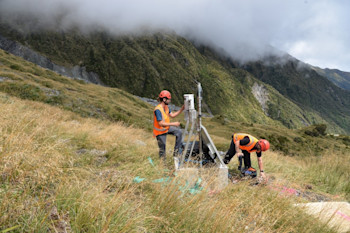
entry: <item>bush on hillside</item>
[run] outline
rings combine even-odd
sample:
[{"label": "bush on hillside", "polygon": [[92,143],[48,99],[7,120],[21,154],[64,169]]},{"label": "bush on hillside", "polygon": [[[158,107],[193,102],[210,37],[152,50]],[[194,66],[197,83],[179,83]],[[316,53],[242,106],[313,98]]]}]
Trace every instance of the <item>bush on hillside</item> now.
[{"label": "bush on hillside", "polygon": [[39,87],[30,84],[18,83],[4,83],[0,85],[0,91],[2,91],[14,96],[16,96],[23,99],[33,100],[40,101],[44,99],[45,99],[45,97],[43,93],[40,89]]},{"label": "bush on hillside", "polygon": [[274,150],[278,150],[282,152],[286,155],[289,155],[290,153],[290,141],[287,137],[280,135],[268,135],[267,139],[273,147]]},{"label": "bush on hillside", "polygon": [[342,139],[343,143],[348,146],[350,146],[350,137],[348,136],[344,136]]},{"label": "bush on hillside", "polygon": [[305,129],[304,133],[307,135],[314,137],[323,136],[327,135],[326,134],[327,125],[323,124],[317,124],[313,125],[307,129]]}]

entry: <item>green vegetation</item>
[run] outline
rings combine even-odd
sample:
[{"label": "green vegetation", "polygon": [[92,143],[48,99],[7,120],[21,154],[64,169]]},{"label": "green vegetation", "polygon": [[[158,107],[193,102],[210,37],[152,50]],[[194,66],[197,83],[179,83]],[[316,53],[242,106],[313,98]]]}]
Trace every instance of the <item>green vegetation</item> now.
[{"label": "green vegetation", "polygon": [[[195,195],[184,189],[181,178],[159,165],[157,143],[151,136],[152,107],[126,92],[119,89],[88,84],[67,78],[0,51],[0,119],[0,220],[0,231],[39,232],[70,230],[76,232],[226,232],[234,231],[291,232],[336,232],[324,224],[304,213],[293,204],[308,201],[302,197],[282,195],[275,187],[287,186],[306,192],[304,186],[312,187],[312,194],[333,200],[350,200],[350,189],[348,181],[350,164],[349,155],[350,137],[325,135],[325,125],[316,125],[298,130],[287,129],[282,124],[271,126],[233,121],[219,115],[203,120],[218,148],[224,151],[229,147],[231,133],[239,131],[270,139],[273,149],[264,155],[266,175],[276,178],[270,186],[250,186],[248,181],[229,185],[218,194],[205,187]],[[170,182],[157,183],[153,181],[168,177]],[[237,161],[232,161],[230,165],[231,173],[237,166]],[[137,176],[145,179],[140,184],[133,181]],[[300,156],[283,156],[278,150],[286,154]],[[318,132],[317,136],[305,132]],[[147,159],[152,157],[154,166]],[[253,166],[257,166],[253,157]]]},{"label": "green vegetation", "polygon": [[349,72],[345,72],[335,69],[322,69],[318,67],[312,67],[317,73],[327,78],[334,83],[339,87],[344,89],[350,91],[350,74]]},{"label": "green vegetation", "polygon": [[[180,105],[182,101],[182,95],[186,93],[193,93],[195,89],[195,82],[199,81],[203,84],[205,102],[215,115],[221,115],[230,120],[248,123],[257,123],[271,125],[283,125],[289,128],[299,128],[313,124],[328,124],[327,132],[350,133],[350,94],[344,92],[314,72],[299,69],[296,62],[291,61],[285,65],[274,65],[268,66],[258,62],[246,66],[242,66],[215,52],[211,48],[199,45],[195,46],[189,41],[176,35],[169,33],[146,34],[142,36],[131,35],[115,37],[103,31],[83,34],[74,29],[59,33],[54,31],[20,33],[21,30],[11,29],[5,24],[0,24],[0,33],[12,39],[28,45],[33,49],[48,57],[57,64],[68,66],[78,65],[86,67],[88,71],[92,71],[98,74],[101,79],[107,86],[119,88],[132,94],[155,99],[161,89],[169,89],[173,95],[173,103]],[[268,97],[266,113],[262,111],[261,104],[257,101],[252,92],[253,84],[263,85],[268,91]]]},{"label": "green vegetation", "polygon": [[[25,99],[39,101],[60,106],[61,108],[75,112],[85,117],[93,117],[115,121],[122,121],[128,124],[135,124],[141,127],[150,128],[148,119],[151,119],[152,109],[142,101],[126,92],[115,88],[107,88],[90,84],[77,80],[69,79],[49,70],[45,70],[31,63],[22,60],[0,51],[0,77],[6,77],[0,84],[0,91]],[[14,69],[11,67],[22,67],[22,70]],[[147,116],[146,119],[140,119],[140,116]]]},{"label": "green vegetation", "polygon": [[246,65],[246,70],[265,83],[269,84],[285,97],[295,103],[306,112],[313,112],[318,114],[326,122],[320,122],[317,118],[317,121],[312,123],[322,123],[329,122],[339,127],[344,129],[343,133],[349,131],[350,123],[350,92],[336,86],[330,81],[327,78],[320,75],[308,66],[301,64],[297,61],[290,60],[284,64],[278,64],[278,58],[271,58],[271,63],[277,63],[274,65],[267,65],[263,62],[257,62]]},{"label": "green vegetation", "polygon": [[[0,76],[5,78],[0,84],[0,91],[4,92],[23,99],[38,101],[61,107],[60,108],[74,112],[84,117],[92,117],[117,122],[121,121],[128,125],[134,125],[151,131],[152,112],[153,108],[141,100],[126,92],[116,88],[111,88],[85,83],[80,81],[67,78],[49,70],[45,70],[31,63],[9,54],[0,51]],[[217,115],[213,118],[205,118],[203,119],[210,133],[218,137],[224,137],[223,142],[219,142],[218,147],[225,152],[229,146],[229,139],[233,132],[248,132],[260,138],[265,138],[272,142],[272,148],[291,156],[295,155],[304,156],[310,155],[310,150],[320,155],[326,149],[331,148],[336,151],[344,151],[349,147],[348,136],[336,137],[326,135],[327,125],[323,124],[316,124],[297,130],[286,130],[286,127],[271,120],[265,116],[261,119],[267,120],[273,127],[265,124],[251,123],[245,118],[245,115],[233,115],[234,121],[222,115]],[[268,86],[267,87],[274,103],[275,99],[279,105],[287,106],[279,112],[279,117],[291,115],[290,119],[294,119],[293,110],[299,111],[302,114],[302,110],[282,98],[278,93]],[[256,108],[252,105],[249,111],[255,118],[258,123]],[[10,69],[14,66],[22,67],[23,71]],[[243,85],[251,85],[248,77]],[[249,103],[254,103],[254,96]],[[225,83],[220,87],[225,88]],[[41,76],[34,74],[39,72]],[[242,123],[239,119],[244,119]],[[318,116],[314,114],[309,116]],[[332,146],[334,144],[341,146]],[[240,109],[241,105],[236,108]]]}]

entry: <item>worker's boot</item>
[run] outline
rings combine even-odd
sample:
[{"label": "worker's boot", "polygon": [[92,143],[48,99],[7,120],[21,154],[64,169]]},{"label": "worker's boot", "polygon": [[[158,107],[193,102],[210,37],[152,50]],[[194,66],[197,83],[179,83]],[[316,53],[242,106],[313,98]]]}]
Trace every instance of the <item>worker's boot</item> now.
[{"label": "worker's boot", "polygon": [[253,178],[255,178],[257,176],[257,172],[255,168],[251,167],[249,167],[249,168],[245,170],[245,175],[250,176]]},{"label": "worker's boot", "polygon": [[256,169],[252,167],[249,167],[247,170],[251,172],[256,172]]}]

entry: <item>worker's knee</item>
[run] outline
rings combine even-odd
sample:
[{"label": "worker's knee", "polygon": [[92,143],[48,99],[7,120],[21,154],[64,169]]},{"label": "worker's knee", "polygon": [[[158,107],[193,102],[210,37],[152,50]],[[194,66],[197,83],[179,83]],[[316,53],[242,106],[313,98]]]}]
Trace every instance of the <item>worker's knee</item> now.
[{"label": "worker's knee", "polygon": [[182,137],[182,133],[181,129],[174,127],[170,127],[168,133],[169,134],[173,135],[177,137]]},{"label": "worker's knee", "polygon": [[174,135],[177,137],[182,137],[182,131],[179,129],[178,129],[174,131]]}]

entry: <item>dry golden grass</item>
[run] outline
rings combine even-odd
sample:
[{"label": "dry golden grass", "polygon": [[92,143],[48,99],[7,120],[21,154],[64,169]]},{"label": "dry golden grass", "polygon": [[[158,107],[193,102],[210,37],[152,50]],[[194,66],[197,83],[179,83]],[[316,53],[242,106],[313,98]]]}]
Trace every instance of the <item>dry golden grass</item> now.
[{"label": "dry golden grass", "polygon": [[[248,181],[232,184],[219,193],[210,193],[205,187],[194,196],[180,187],[180,178],[158,165],[158,150],[155,139],[148,132],[118,123],[109,123],[94,119],[82,118],[73,113],[40,103],[21,100],[0,94],[0,172],[0,213],[0,229],[4,231],[9,230],[24,232],[70,231],[75,232],[258,232],[331,232],[327,227],[293,207],[293,203],[298,201],[297,197],[285,198],[267,186],[250,186]],[[266,154],[266,169],[284,179],[293,179],[289,175],[297,172],[300,162],[292,158],[282,157],[273,152]],[[137,175],[146,179],[140,183],[132,182]],[[168,178],[165,182],[156,183],[155,179]],[[148,157],[154,158],[155,167],[150,164]],[[306,163],[301,166],[309,167]]]},{"label": "dry golden grass", "polygon": [[[130,186],[133,177],[131,172],[141,169],[141,164],[135,162],[145,160],[150,154],[155,153],[155,141],[148,138],[148,134],[141,130],[117,124],[107,124],[94,119],[83,119],[69,112],[64,112],[56,108],[30,101],[21,101],[1,95],[1,118],[0,125],[1,141],[0,145],[1,155],[0,165],[2,186],[1,191],[2,195],[0,209],[3,214],[0,219],[0,225],[5,227],[15,224],[20,216],[29,224],[22,226],[22,230],[35,231],[39,229],[45,230],[49,222],[47,216],[50,212],[51,206],[57,206],[60,211],[60,203],[70,202],[69,195],[71,195],[73,202],[85,211],[100,218],[99,214],[107,213],[105,221],[110,221],[110,216],[119,206],[107,205],[101,208],[101,203],[115,202],[120,201],[124,206],[123,195],[129,198],[133,188],[117,190],[124,186]],[[135,165],[126,170],[124,161],[134,161]],[[108,160],[112,165],[105,166]],[[145,144],[138,145],[138,141]],[[96,211],[97,206],[101,211]],[[78,214],[76,220],[80,219]],[[90,223],[91,227],[96,227]]]}]

